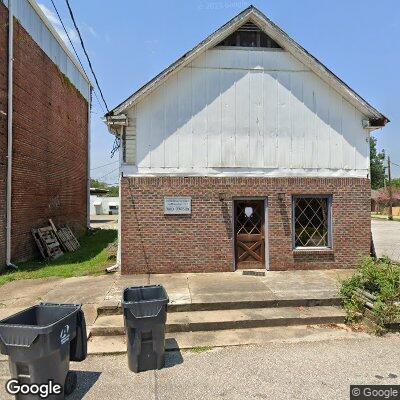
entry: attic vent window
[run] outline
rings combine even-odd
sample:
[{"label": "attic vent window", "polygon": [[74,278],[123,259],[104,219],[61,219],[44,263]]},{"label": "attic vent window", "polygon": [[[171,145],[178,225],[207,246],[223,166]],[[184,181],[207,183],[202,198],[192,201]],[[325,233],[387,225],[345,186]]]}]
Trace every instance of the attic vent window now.
[{"label": "attic vent window", "polygon": [[248,47],[271,48],[281,48],[277,43],[261,30],[258,26],[251,22],[248,22],[243,25],[240,28],[217,45],[219,46]]}]

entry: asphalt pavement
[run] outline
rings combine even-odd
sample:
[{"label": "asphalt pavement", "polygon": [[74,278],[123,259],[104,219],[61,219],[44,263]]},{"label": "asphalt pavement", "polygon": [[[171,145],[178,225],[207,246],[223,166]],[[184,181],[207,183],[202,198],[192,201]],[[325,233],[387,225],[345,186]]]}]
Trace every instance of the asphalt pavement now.
[{"label": "asphalt pavement", "polygon": [[373,219],[371,223],[372,225],[372,231],[374,242],[375,247],[378,257],[387,256],[393,260],[400,262],[400,221],[377,220]]},{"label": "asphalt pavement", "polygon": [[[204,400],[227,399],[241,400],[248,399],[334,400],[349,399],[350,384],[400,384],[400,335],[389,335],[385,337],[364,337],[359,339],[313,342],[289,343],[273,343],[260,347],[250,346],[208,349],[199,349],[197,353],[192,351],[167,353],[166,367],[158,371],[149,371],[138,374],[130,372],[127,366],[126,355],[114,356],[91,356],[82,363],[72,363],[72,369],[79,370],[78,379],[78,388],[67,400],[127,400],[200,399]],[[4,383],[8,376],[8,365],[4,361],[0,365],[0,398],[5,400],[13,398],[4,393]]]}]

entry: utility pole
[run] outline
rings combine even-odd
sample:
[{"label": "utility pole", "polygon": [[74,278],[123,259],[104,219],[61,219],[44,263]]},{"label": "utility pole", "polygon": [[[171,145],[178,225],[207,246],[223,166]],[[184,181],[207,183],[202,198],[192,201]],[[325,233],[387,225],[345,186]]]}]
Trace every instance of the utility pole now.
[{"label": "utility pole", "polygon": [[389,204],[389,209],[388,218],[389,220],[393,220],[392,208],[393,200],[392,194],[391,177],[391,167],[390,156],[388,156],[388,167],[387,165],[388,171],[388,186]]}]

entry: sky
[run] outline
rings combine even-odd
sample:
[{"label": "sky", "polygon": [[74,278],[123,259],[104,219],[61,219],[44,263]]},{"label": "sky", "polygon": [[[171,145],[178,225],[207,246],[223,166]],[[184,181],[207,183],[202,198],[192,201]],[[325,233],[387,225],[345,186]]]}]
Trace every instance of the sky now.
[{"label": "sky", "polygon": [[[373,134],[378,139],[378,148],[386,150],[393,162],[400,165],[400,0],[266,0],[262,1],[228,0],[115,0],[111,2],[102,0],[69,0],[109,108],[113,108],[207,36],[251,4],[257,7],[306,49],[323,63],[358,93],[391,120],[387,126]],[[100,106],[94,96],[91,126],[91,177],[113,184],[118,183],[118,169],[117,156],[110,158],[113,140],[101,119],[105,112],[105,105]],[[85,67],[89,71],[70,18],[64,0],[53,0],[57,7]],[[51,0],[37,0],[64,40],[65,35],[54,11]],[[400,167],[393,166],[393,176],[400,177]]]}]

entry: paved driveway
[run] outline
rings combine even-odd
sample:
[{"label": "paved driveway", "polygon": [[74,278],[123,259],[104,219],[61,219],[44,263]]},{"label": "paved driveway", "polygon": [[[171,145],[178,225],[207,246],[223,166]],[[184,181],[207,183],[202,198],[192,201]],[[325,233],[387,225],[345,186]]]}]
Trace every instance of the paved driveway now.
[{"label": "paved driveway", "polygon": [[117,229],[118,227],[118,215],[91,215],[90,218],[90,223],[92,228],[109,229]]},{"label": "paved driveway", "polygon": [[[244,400],[249,399],[334,400],[349,399],[350,384],[400,384],[400,335],[384,337],[370,337],[363,339],[299,343],[274,343],[260,347],[253,346],[218,348],[201,353],[187,352],[167,353],[166,368],[158,371],[151,371],[135,374],[128,370],[126,355],[101,357],[91,356],[84,363],[72,363],[72,369],[80,370],[78,377],[78,389],[67,400],[132,400],[165,400],[169,399],[192,400],[210,400],[221,399]],[[8,376],[8,364],[3,361],[0,365],[0,398],[6,400],[13,398],[4,393],[4,384]]]},{"label": "paved driveway", "polygon": [[378,257],[387,256],[393,260],[400,262],[400,221],[372,220],[372,231],[375,247]]}]

